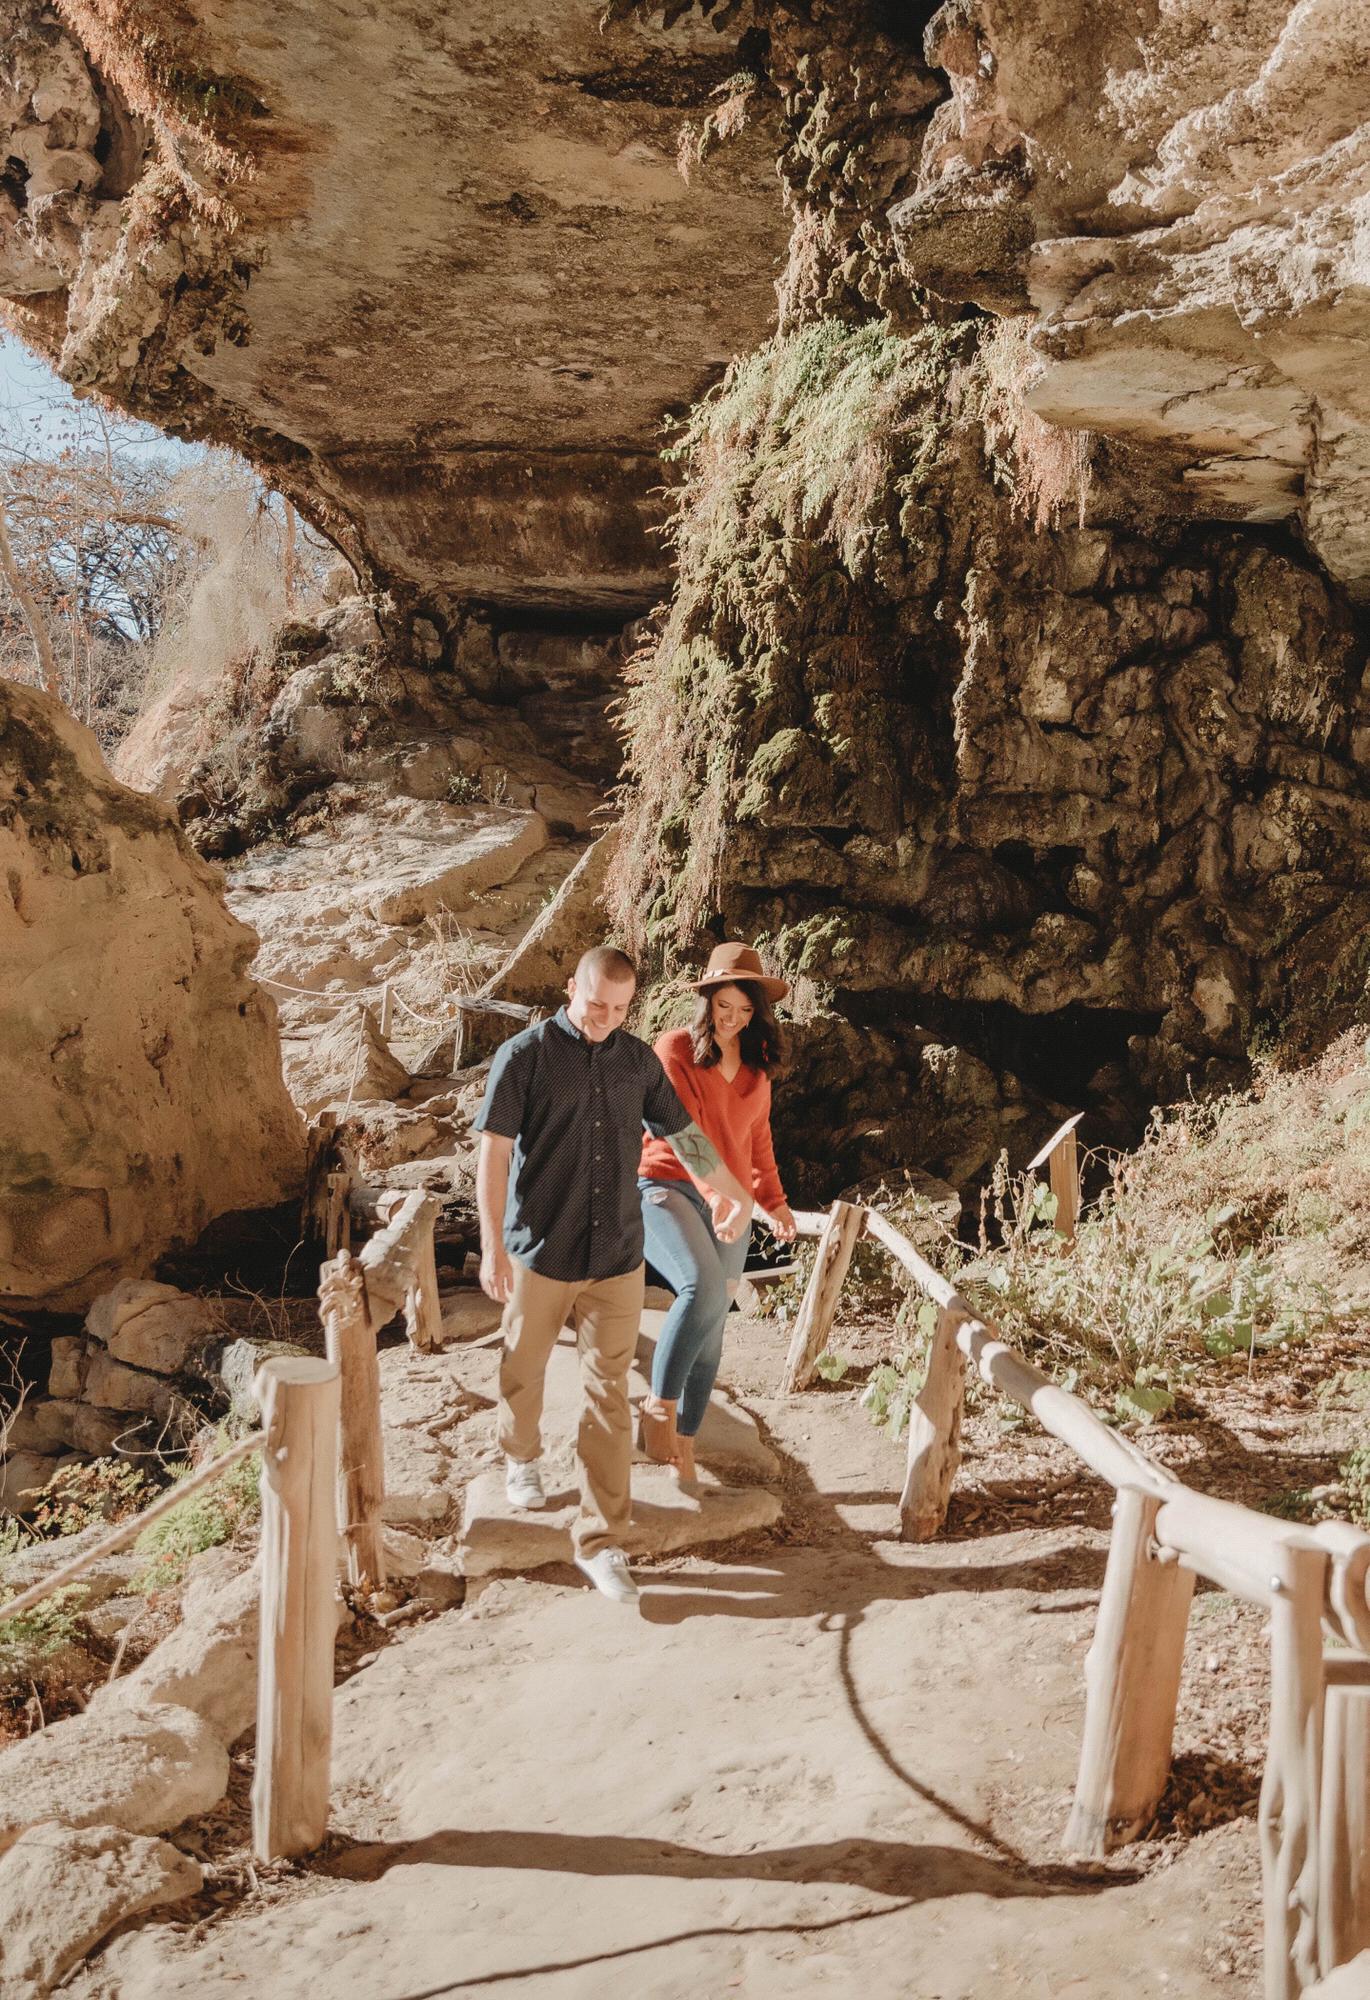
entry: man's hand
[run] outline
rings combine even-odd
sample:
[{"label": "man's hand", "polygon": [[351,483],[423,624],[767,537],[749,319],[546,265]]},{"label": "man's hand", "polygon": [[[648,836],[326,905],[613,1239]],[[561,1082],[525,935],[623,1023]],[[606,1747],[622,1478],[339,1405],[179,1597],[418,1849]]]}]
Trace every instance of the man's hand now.
[{"label": "man's hand", "polygon": [[480,1284],[486,1295],[496,1302],[505,1303],[512,1297],[514,1281],[513,1263],[502,1243],[497,1241],[483,1249],[480,1267]]},{"label": "man's hand", "polygon": [[797,1226],[792,1212],[787,1204],[781,1203],[771,1212],[770,1225],[772,1234],[779,1243],[793,1243],[797,1235]]}]

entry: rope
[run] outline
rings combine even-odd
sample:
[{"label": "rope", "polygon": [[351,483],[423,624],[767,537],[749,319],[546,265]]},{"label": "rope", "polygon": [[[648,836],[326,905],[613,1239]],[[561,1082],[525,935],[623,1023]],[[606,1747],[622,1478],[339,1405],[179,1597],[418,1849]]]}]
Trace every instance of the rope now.
[{"label": "rope", "polygon": [[[258,983],[270,986],[277,990],[307,998],[341,1010],[354,1002],[360,1005],[367,1004],[355,993],[340,998],[311,989],[304,989],[264,975],[257,975]],[[409,1004],[399,992],[391,988],[391,1000],[422,1025],[436,1028],[449,1027],[462,1011],[458,1005],[457,1013],[444,1019],[433,1018],[420,1012]]]},{"label": "rope", "polygon": [[140,1535],[144,1529],[178,1505],[192,1493],[215,1480],[239,1460],[266,1444],[266,1432],[258,1431],[241,1440],[196,1473],[168,1489],[157,1501],[87,1550],[71,1559],[0,1609],[0,1623],[6,1622],[65,1586]]},{"label": "rope", "polygon": [[429,1027],[442,1028],[452,1025],[462,1012],[459,1006],[455,1014],[444,1019],[436,1019],[423,1014],[409,1004],[397,990],[391,988],[391,1000],[418,1022]]}]

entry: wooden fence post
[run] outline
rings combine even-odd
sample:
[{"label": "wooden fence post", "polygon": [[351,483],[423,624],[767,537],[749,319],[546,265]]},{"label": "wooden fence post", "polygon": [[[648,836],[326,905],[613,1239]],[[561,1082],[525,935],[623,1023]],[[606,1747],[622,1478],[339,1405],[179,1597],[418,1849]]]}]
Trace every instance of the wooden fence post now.
[{"label": "wooden fence post", "polygon": [[960,1432],[965,1389],[965,1361],[956,1337],[963,1316],[952,1308],[941,1309],[930,1347],[925,1380],[910,1412],[906,1476],[900,1503],[901,1539],[916,1542],[932,1540],[944,1525],[951,1489],[960,1456]]},{"label": "wooden fence post", "polygon": [[1076,1135],[1073,1127],[1067,1131],[1054,1149],[1049,1159],[1049,1181],[1051,1189],[1057,1200],[1056,1229],[1069,1244],[1074,1242],[1080,1206],[1080,1186]]},{"label": "wooden fence post", "polygon": [[[435,1230],[441,1204],[436,1196],[427,1196],[410,1220],[407,1236],[410,1275],[405,1288],[404,1311],[407,1335],[412,1346],[419,1352],[434,1352],[443,1346],[442,1318],[436,1265]],[[384,1225],[389,1225],[412,1196],[395,1193],[384,1195],[377,1205],[377,1215]]]},{"label": "wooden fence post", "polygon": [[1035,1172],[1042,1164],[1047,1163],[1050,1189],[1058,1202],[1054,1228],[1069,1244],[1074,1242],[1080,1207],[1080,1187],[1076,1128],[1084,1114],[1080,1112],[1057,1130],[1028,1165],[1027,1172]]},{"label": "wooden fence post", "polygon": [[337,1553],[336,1502],[339,1372],[334,1362],[301,1357],[264,1362],[253,1384],[263,1417],[260,1640],[255,1774],[251,1791],[254,1854],[263,1861],[310,1852],[320,1844],[327,1829],[331,1754]]},{"label": "wooden fence post", "polygon": [[435,1201],[414,1223],[414,1281],[406,1296],[405,1309],[407,1334],[413,1347],[420,1352],[438,1351],[444,1343],[435,1249],[435,1229],[439,1205]]},{"label": "wooden fence post", "polygon": [[378,1026],[381,1035],[388,1043],[393,1023],[393,993],[389,981],[382,984]]},{"label": "wooden fence post", "polygon": [[1336,1650],[1324,1654],[1325,1700],[1321,1795],[1319,1805],[1319,1861],[1318,1916],[1320,1972],[1323,1978],[1370,1947],[1370,1659]]},{"label": "wooden fence post", "polygon": [[1324,1550],[1290,1541],[1277,1550],[1270,1585],[1274,1595],[1271,1617],[1271,1708],[1268,1749],[1259,1807],[1265,1934],[1265,2000],[1295,2000],[1319,1977],[1318,1846],[1318,1802],[1321,1779],[1324,1693],[1321,1623],[1329,1559]]},{"label": "wooden fence post", "polygon": [[853,1251],[865,1225],[865,1208],[838,1200],[834,1202],[818,1242],[813,1270],[796,1318],[780,1386],[781,1394],[803,1389],[812,1378],[814,1363],[824,1348]]},{"label": "wooden fence post", "polygon": [[1112,1846],[1136,1837],[1147,1825],[1164,1790],[1169,1770],[1185,1637],[1195,1577],[1176,1561],[1159,1561],[1154,1551],[1155,1521],[1162,1499],[1137,1487],[1121,1486],[1115,1496],[1113,1529],[1094,1639],[1086,1661],[1086,1712],[1074,1805],[1066,1833],[1067,1851],[1085,1858],[1102,1859]]},{"label": "wooden fence post", "polygon": [[357,1261],[345,1250],[321,1268],[319,1292],[328,1359],[338,1365],[340,1380],[340,1463],[337,1489],[339,1526],[347,1548],[350,1581],[356,1589],[380,1589],[386,1581],[382,1521],[384,1493],[384,1454],[380,1407],[380,1383],[375,1332],[368,1309],[363,1274]]}]

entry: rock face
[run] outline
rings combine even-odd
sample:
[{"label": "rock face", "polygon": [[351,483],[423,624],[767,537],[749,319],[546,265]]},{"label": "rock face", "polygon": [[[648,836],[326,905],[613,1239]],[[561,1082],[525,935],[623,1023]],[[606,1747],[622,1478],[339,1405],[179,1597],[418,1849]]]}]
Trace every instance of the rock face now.
[{"label": "rock face", "polygon": [[[1087,527],[1038,533],[992,480],[973,332],[913,335],[819,323],[752,359],[696,426],[679,592],[653,661],[640,670],[628,706],[636,779],[615,877],[621,919],[668,959],[706,948],[705,926],[756,939],[794,981],[801,1017],[796,1066],[775,1099],[786,1149],[817,1192],[905,1160],[961,1183],[1017,1132],[1028,1153],[1052,1128],[1045,1100],[1144,1111],[1158,1094],[1237,1079],[1256,1035],[1280,1023],[1287,1047],[1313,1047],[1363,1005],[1370,795],[1362,764],[1370,738],[1365,639],[1327,581],[1286,541],[1190,528],[1143,536]],[[1011,1097],[1013,1077],[1040,1099],[1036,1111]]]},{"label": "rock face", "polygon": [[167,810],[113,782],[89,733],[38,692],[5,682],[0,688],[0,956],[5,968],[0,1016],[6,1083],[0,1115],[0,1288],[21,1303],[77,1308],[122,1272],[144,1273],[165,1248],[192,1239],[216,1215],[275,1203],[299,1186],[303,1132],[282,1084],[274,1008],[246,973],[257,942],[227,911],[213,873],[190,852]]},{"label": "rock face", "polygon": [[927,133],[918,188],[893,215],[906,273],[944,298],[1032,316],[1034,349],[1045,365],[1029,396],[1033,409],[1056,424],[1082,427],[1137,446],[1172,507],[1202,517],[1257,522],[1295,520],[1330,572],[1360,598],[1370,594],[1370,322],[1365,303],[1370,267],[1362,221],[1370,180],[1364,16],[1353,0],[1277,0],[1253,8],[1164,8],[1142,19],[1080,0],[947,0],[927,30],[927,58],[952,87]]},{"label": "rock face", "polygon": [[498,0],[401,24],[357,0],[238,4],[201,0],[174,15],[138,0],[85,46],[42,0],[6,0],[5,37],[23,56],[0,107],[5,151],[25,164],[5,181],[0,289],[69,381],[95,385],[156,421],[240,443],[389,577],[477,600],[628,614],[650,607],[667,579],[663,550],[647,531],[658,515],[657,429],[663,409],[691,401],[771,320],[773,267],[785,236],[766,118],[739,138],[714,172],[687,183],[675,166],[678,127],[739,66],[736,44],[687,19],[666,33],[634,20],[601,32],[596,0],[548,0],[533,13]]}]

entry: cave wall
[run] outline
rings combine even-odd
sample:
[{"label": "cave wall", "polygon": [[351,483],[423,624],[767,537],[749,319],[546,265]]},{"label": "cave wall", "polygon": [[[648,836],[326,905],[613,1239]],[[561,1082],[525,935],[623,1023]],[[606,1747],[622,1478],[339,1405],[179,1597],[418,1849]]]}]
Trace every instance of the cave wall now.
[{"label": "cave wall", "polygon": [[[236,443],[329,531],[374,587],[399,672],[453,676],[454,699],[491,706],[471,608],[528,631],[612,630],[673,589],[655,644],[629,672],[629,798],[614,891],[622,924],[667,969],[727,929],[757,934],[796,980],[801,1021],[789,1134],[814,1192],[898,1159],[973,1177],[1005,1136],[1026,1153],[1059,1107],[1088,1101],[1105,1135],[1132,1132],[1152,1097],[1239,1080],[1260,1045],[1302,1054],[1364,1007],[1366,502],[1364,61],[1350,0],[1261,0],[1221,16],[1183,3],[1125,19],[1074,0],[952,0],[938,8],[816,0],[614,0],[518,13],[493,0],[445,16],[292,0],[281,8],[3,0],[22,57],[0,107],[12,135],[0,287],[19,326],[72,380],[184,434]],[[659,420],[695,400],[743,355],[663,472]],[[528,727],[546,690],[531,667]]]},{"label": "cave wall", "polygon": [[[1180,523],[1148,535],[1095,523],[1040,530],[1016,500],[1012,466],[989,451],[996,384],[984,372],[981,325],[903,335],[885,322],[846,326],[821,318],[749,360],[697,422],[677,538],[681,583],[654,655],[639,667],[630,707],[633,794],[617,882],[619,914],[654,961],[688,961],[715,933],[754,936],[798,989],[800,1063],[787,1140],[818,1187],[905,1160],[965,1181],[1006,1141],[1025,1159],[1059,1106],[1091,1106],[1093,1139],[1134,1133],[1154,1101],[1242,1081],[1263,1043],[1297,1054],[1318,1046],[1363,1007],[1367,954],[1370,706],[1365,635],[1343,596],[1289,536]],[[990,1073],[952,1108],[927,1072],[950,1052]]]},{"label": "cave wall", "polygon": [[304,1130],[282,1082],[275,1007],[249,975],[257,937],[224,908],[221,879],[192,852],[167,808],[111,780],[93,736],[44,693],[0,681],[0,1230],[0,1293],[8,1306],[76,1310],[122,1274],[146,1275],[166,1250],[190,1244],[218,1216],[272,1206],[299,1194],[304,1176]]}]

